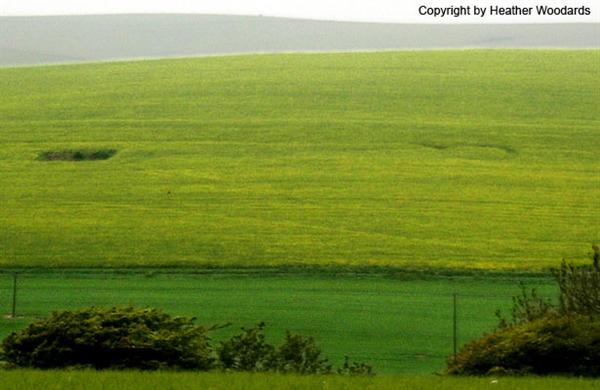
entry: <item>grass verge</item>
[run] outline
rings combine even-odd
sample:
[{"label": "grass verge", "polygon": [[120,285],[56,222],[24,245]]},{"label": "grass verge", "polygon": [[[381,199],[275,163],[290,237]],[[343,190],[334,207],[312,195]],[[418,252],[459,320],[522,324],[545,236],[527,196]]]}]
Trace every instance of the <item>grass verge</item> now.
[{"label": "grass verge", "polygon": [[83,389],[88,390],[103,389],[188,389],[192,388],[234,390],[255,390],[279,389],[283,390],[318,389],[328,390],[339,389],[370,389],[395,390],[400,389],[423,390],[427,389],[446,390],[502,389],[511,390],[562,390],[566,389],[595,390],[600,384],[599,380],[554,377],[486,378],[455,378],[427,376],[381,376],[371,377],[305,376],[266,374],[183,373],[165,372],[134,372],[54,371],[13,370],[0,372],[2,379],[0,389],[13,390],[44,388],[49,390],[60,389]]}]

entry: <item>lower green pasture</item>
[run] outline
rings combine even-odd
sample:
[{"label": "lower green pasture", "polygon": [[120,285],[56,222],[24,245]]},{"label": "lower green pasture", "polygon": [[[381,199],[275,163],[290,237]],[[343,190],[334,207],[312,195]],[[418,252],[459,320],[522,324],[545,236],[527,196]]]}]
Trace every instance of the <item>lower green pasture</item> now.
[{"label": "lower green pasture", "polygon": [[[267,324],[267,335],[273,343],[278,343],[287,329],[314,337],[324,354],[335,365],[341,365],[345,355],[356,361],[368,362],[380,373],[430,373],[442,370],[446,359],[453,351],[453,294],[457,293],[457,341],[459,345],[493,329],[497,322],[494,313],[499,307],[507,313],[511,304],[511,297],[520,291],[515,279],[465,277],[406,280],[380,275],[348,275],[344,276],[223,274],[213,273],[204,275],[117,273],[24,273],[18,277],[15,319],[11,319],[13,278],[6,274],[0,275],[0,338],[34,320],[46,316],[53,310],[98,306],[130,305],[161,308],[170,314],[196,316],[198,324],[207,325],[233,323],[230,327],[211,334],[215,341],[233,335],[243,326],[252,326],[261,321]],[[541,295],[552,297],[556,290],[549,279],[530,278],[528,285],[538,288]]]}]

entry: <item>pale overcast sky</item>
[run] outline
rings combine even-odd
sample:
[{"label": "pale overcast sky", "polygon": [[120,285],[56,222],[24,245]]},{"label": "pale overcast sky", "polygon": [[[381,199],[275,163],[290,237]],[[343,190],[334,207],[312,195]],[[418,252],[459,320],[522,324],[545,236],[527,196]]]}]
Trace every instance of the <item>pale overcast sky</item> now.
[{"label": "pale overcast sky", "polygon": [[[508,23],[557,22],[600,22],[600,0],[453,0],[296,0],[0,0],[0,15],[49,15],[127,13],[200,13],[277,16],[318,19],[387,22],[426,23],[462,23]],[[517,3],[520,7],[541,5],[578,7],[583,5],[591,8],[591,15],[587,16],[546,17],[534,16],[503,17],[475,16],[437,18],[432,16],[419,16],[419,6],[438,7],[468,5],[475,5],[482,7],[492,5],[511,6]]]}]

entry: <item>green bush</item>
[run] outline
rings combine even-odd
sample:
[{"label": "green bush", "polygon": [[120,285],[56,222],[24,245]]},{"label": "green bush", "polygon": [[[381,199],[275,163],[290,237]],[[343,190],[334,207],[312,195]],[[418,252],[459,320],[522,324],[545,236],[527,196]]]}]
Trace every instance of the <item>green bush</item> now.
[{"label": "green bush", "polygon": [[[215,352],[206,333],[218,327],[207,329],[194,324],[193,318],[171,316],[155,309],[135,309],[131,307],[116,308],[92,308],[75,311],[54,312],[48,319],[33,323],[20,332],[10,334],[2,343],[3,350],[0,360],[4,360],[9,367],[52,368],[142,369],[147,370],[167,368],[184,370],[207,370],[213,368],[222,368],[228,370],[258,372],[263,371],[304,374],[326,374],[331,372],[331,366],[321,356],[321,352],[312,338],[287,332],[283,343],[277,349],[266,342],[264,333],[265,323],[260,323],[254,328],[242,329],[242,333],[222,342]],[[337,371],[344,374],[357,374],[371,372],[370,365],[346,362],[346,366]]]},{"label": "green bush", "polygon": [[122,308],[92,308],[75,311],[54,312],[48,319],[33,323],[20,332],[9,335],[2,343],[4,361],[15,366],[22,367],[46,368],[85,367],[100,369],[111,368],[157,369],[162,368],[205,370],[214,366],[214,360],[205,328],[194,325],[194,318],[174,317],[155,309],[146,309],[138,310],[131,307]]},{"label": "green bush", "polygon": [[221,343],[218,349],[218,355],[222,368],[227,369],[241,371],[268,371],[273,368],[273,363],[275,348],[265,341],[264,329],[265,323],[260,323],[254,328],[247,329],[242,327],[242,333],[234,336],[230,339]]},{"label": "green bush", "polygon": [[509,318],[504,317],[500,311],[496,310],[496,315],[499,319],[499,328],[505,328],[553,315],[600,315],[600,249],[597,245],[593,245],[591,255],[592,265],[575,265],[563,259],[560,268],[551,270],[559,289],[558,306],[554,305],[550,301],[539,296],[534,288],[528,291],[524,284],[520,283],[521,294],[512,298],[513,306]]},{"label": "green bush", "polygon": [[521,295],[514,297],[510,318],[504,318],[498,310],[496,313],[500,320],[498,330],[464,346],[458,354],[449,359],[447,372],[451,374],[476,375],[504,373],[515,374],[521,373],[548,374],[565,374],[589,376],[600,376],[600,249],[594,244],[591,265],[576,266],[563,260],[559,269],[552,270],[559,289],[558,306],[538,296],[535,289],[529,291],[521,284]]},{"label": "green bush", "polygon": [[276,351],[274,359],[274,370],[280,372],[289,373],[312,374],[322,374],[331,372],[331,365],[327,364],[328,360],[321,358],[321,350],[316,345],[312,337],[305,337],[299,334],[295,334],[288,331],[283,343]]},{"label": "green bush", "polygon": [[600,249],[597,245],[593,245],[591,254],[592,265],[576,266],[563,260],[559,269],[553,271],[560,290],[559,301],[560,305],[559,308],[562,313],[567,314],[600,315]]},{"label": "green bush", "polygon": [[502,372],[517,374],[535,374],[539,375],[560,374],[587,376],[600,376],[600,318],[581,315],[568,316],[549,315],[545,317],[497,331],[464,346],[457,355],[448,359],[448,374],[471,375],[485,375],[489,373]]},{"label": "green bush", "polygon": [[539,296],[535,288],[529,291],[523,283],[520,283],[521,294],[513,297],[511,302],[513,303],[509,318],[504,317],[500,310],[496,311],[495,315],[499,319],[498,328],[502,329],[543,318],[550,315],[554,315],[558,313],[556,308],[549,300]]},{"label": "green bush", "polygon": [[265,323],[260,323],[254,328],[242,328],[242,333],[234,336],[230,339],[221,343],[218,354],[222,368],[240,371],[272,371],[288,373],[311,374],[329,373],[332,367],[327,364],[327,359],[320,359],[321,351],[316,345],[313,339],[297,334],[286,332],[286,337],[282,345],[277,348],[266,342],[264,333]]},{"label": "green bush", "polygon": [[[256,327],[248,329],[242,327],[242,333],[234,336],[230,339],[219,344],[218,355],[222,368],[230,370],[242,371],[291,373],[300,374],[329,374],[333,371],[327,359],[321,357],[321,350],[316,344],[313,338],[300,335],[288,331],[282,344],[277,348],[266,342],[264,333],[265,323],[259,323]],[[347,358],[345,364],[336,371],[344,375],[370,375],[374,374],[371,366],[364,363],[349,362]]]},{"label": "green bush", "polygon": [[337,369],[337,373],[341,375],[374,375],[373,368],[369,365],[365,363],[353,362],[350,361],[348,356],[346,356],[343,365]]}]

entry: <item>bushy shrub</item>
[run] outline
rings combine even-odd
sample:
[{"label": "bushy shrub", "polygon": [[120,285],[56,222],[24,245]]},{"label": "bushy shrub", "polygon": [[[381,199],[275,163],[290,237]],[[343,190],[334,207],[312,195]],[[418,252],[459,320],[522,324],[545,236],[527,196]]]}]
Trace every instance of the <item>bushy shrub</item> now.
[{"label": "bushy shrub", "polygon": [[[194,318],[174,317],[155,309],[135,309],[131,307],[115,307],[110,309],[90,308],[77,311],[65,311],[55,312],[47,319],[33,323],[23,330],[9,335],[1,344],[3,351],[0,357],[9,367],[52,368],[138,369],[149,370],[166,368],[184,370],[207,370],[213,368],[240,371],[262,372],[266,371],[303,374],[326,374],[331,372],[331,368],[312,338],[288,332],[282,344],[277,348],[266,342],[264,333],[265,323],[259,323],[256,327],[248,329],[242,328],[242,333],[222,342],[215,352],[206,333],[219,327],[205,328],[194,324]],[[346,362],[340,373],[359,374],[365,372],[372,373],[370,367],[364,364]]]},{"label": "bushy shrub", "polygon": [[[242,327],[242,333],[220,343],[218,354],[222,368],[239,371],[255,371],[306,374],[328,374],[332,372],[332,368],[327,359],[321,357],[321,350],[316,344],[313,338],[293,333],[288,331],[282,344],[276,347],[266,342],[264,334],[265,324],[260,322],[256,327],[248,329]],[[355,375],[374,374],[371,366],[364,363],[349,363],[346,358],[346,364],[336,371],[341,374],[350,374]]]},{"label": "bushy shrub", "polygon": [[274,356],[275,348],[266,342],[264,333],[265,323],[260,323],[254,328],[247,329],[242,327],[242,333],[234,336],[230,339],[220,343],[218,350],[218,355],[222,368],[240,371],[267,371],[272,368]]},{"label": "bushy shrub", "polygon": [[600,315],[600,249],[597,245],[593,245],[591,254],[592,261],[592,265],[576,266],[563,260],[560,268],[553,272],[560,290],[559,301],[559,310],[565,314]]},{"label": "bushy shrub", "polygon": [[220,344],[218,355],[223,368],[240,371],[271,371],[288,373],[311,374],[329,373],[332,367],[327,364],[327,359],[320,359],[321,351],[316,345],[313,339],[297,334],[286,332],[286,337],[282,345],[277,348],[266,342],[264,333],[265,323],[259,323],[256,327],[248,329],[242,327],[242,333]]},{"label": "bushy shrub", "polygon": [[470,375],[485,375],[490,373],[501,372],[513,374],[535,374],[539,375],[560,374],[587,376],[600,376],[600,318],[577,315],[568,316],[548,315],[548,316],[496,331],[464,346],[458,354],[449,359],[447,371],[449,374]]},{"label": "bushy shrub", "polygon": [[371,365],[365,363],[355,362],[351,362],[348,356],[345,356],[345,359],[343,365],[337,369],[337,373],[341,375],[374,375],[373,368]]},{"label": "bushy shrub", "polygon": [[314,341],[312,337],[305,337],[299,334],[295,334],[288,331],[284,341],[277,349],[274,358],[274,370],[280,372],[288,373],[313,374],[322,374],[331,372],[331,365],[328,364],[328,359],[321,359],[321,351]]},{"label": "bushy shrub", "polygon": [[4,361],[19,367],[52,368],[77,367],[87,367],[99,369],[112,368],[158,369],[163,368],[206,370],[213,366],[214,360],[205,328],[194,325],[194,318],[174,317],[155,309],[135,309],[131,307],[107,308],[92,308],[75,311],[65,311],[55,312],[47,319],[33,323],[23,330],[8,336],[2,343]]},{"label": "bushy shrub", "polygon": [[513,298],[513,306],[510,318],[505,318],[497,311],[496,313],[500,320],[498,330],[464,346],[458,354],[449,359],[447,372],[451,374],[480,375],[490,373],[505,373],[564,374],[594,376],[600,376],[600,249],[594,244],[591,265],[576,266],[563,260],[559,269],[552,270],[559,289],[558,306],[538,296],[534,288],[530,293],[522,284],[520,295]]},{"label": "bushy shrub", "polygon": [[496,316],[499,319],[498,328],[502,329],[539,319],[557,313],[557,309],[549,300],[539,296],[535,288],[528,290],[524,284],[520,283],[521,294],[513,297],[512,300],[512,308],[510,314],[510,318],[506,318],[499,309],[495,312]]},{"label": "bushy shrub", "polygon": [[560,268],[552,270],[552,274],[559,287],[558,306],[554,305],[547,299],[540,297],[535,289],[528,291],[524,284],[520,283],[521,294],[512,298],[513,302],[510,318],[504,317],[500,311],[496,310],[496,315],[499,319],[499,328],[505,328],[531,321],[551,315],[571,315],[575,314],[584,315],[600,315],[600,249],[597,245],[593,245],[591,255],[592,265],[583,265],[577,266],[563,259]]}]

